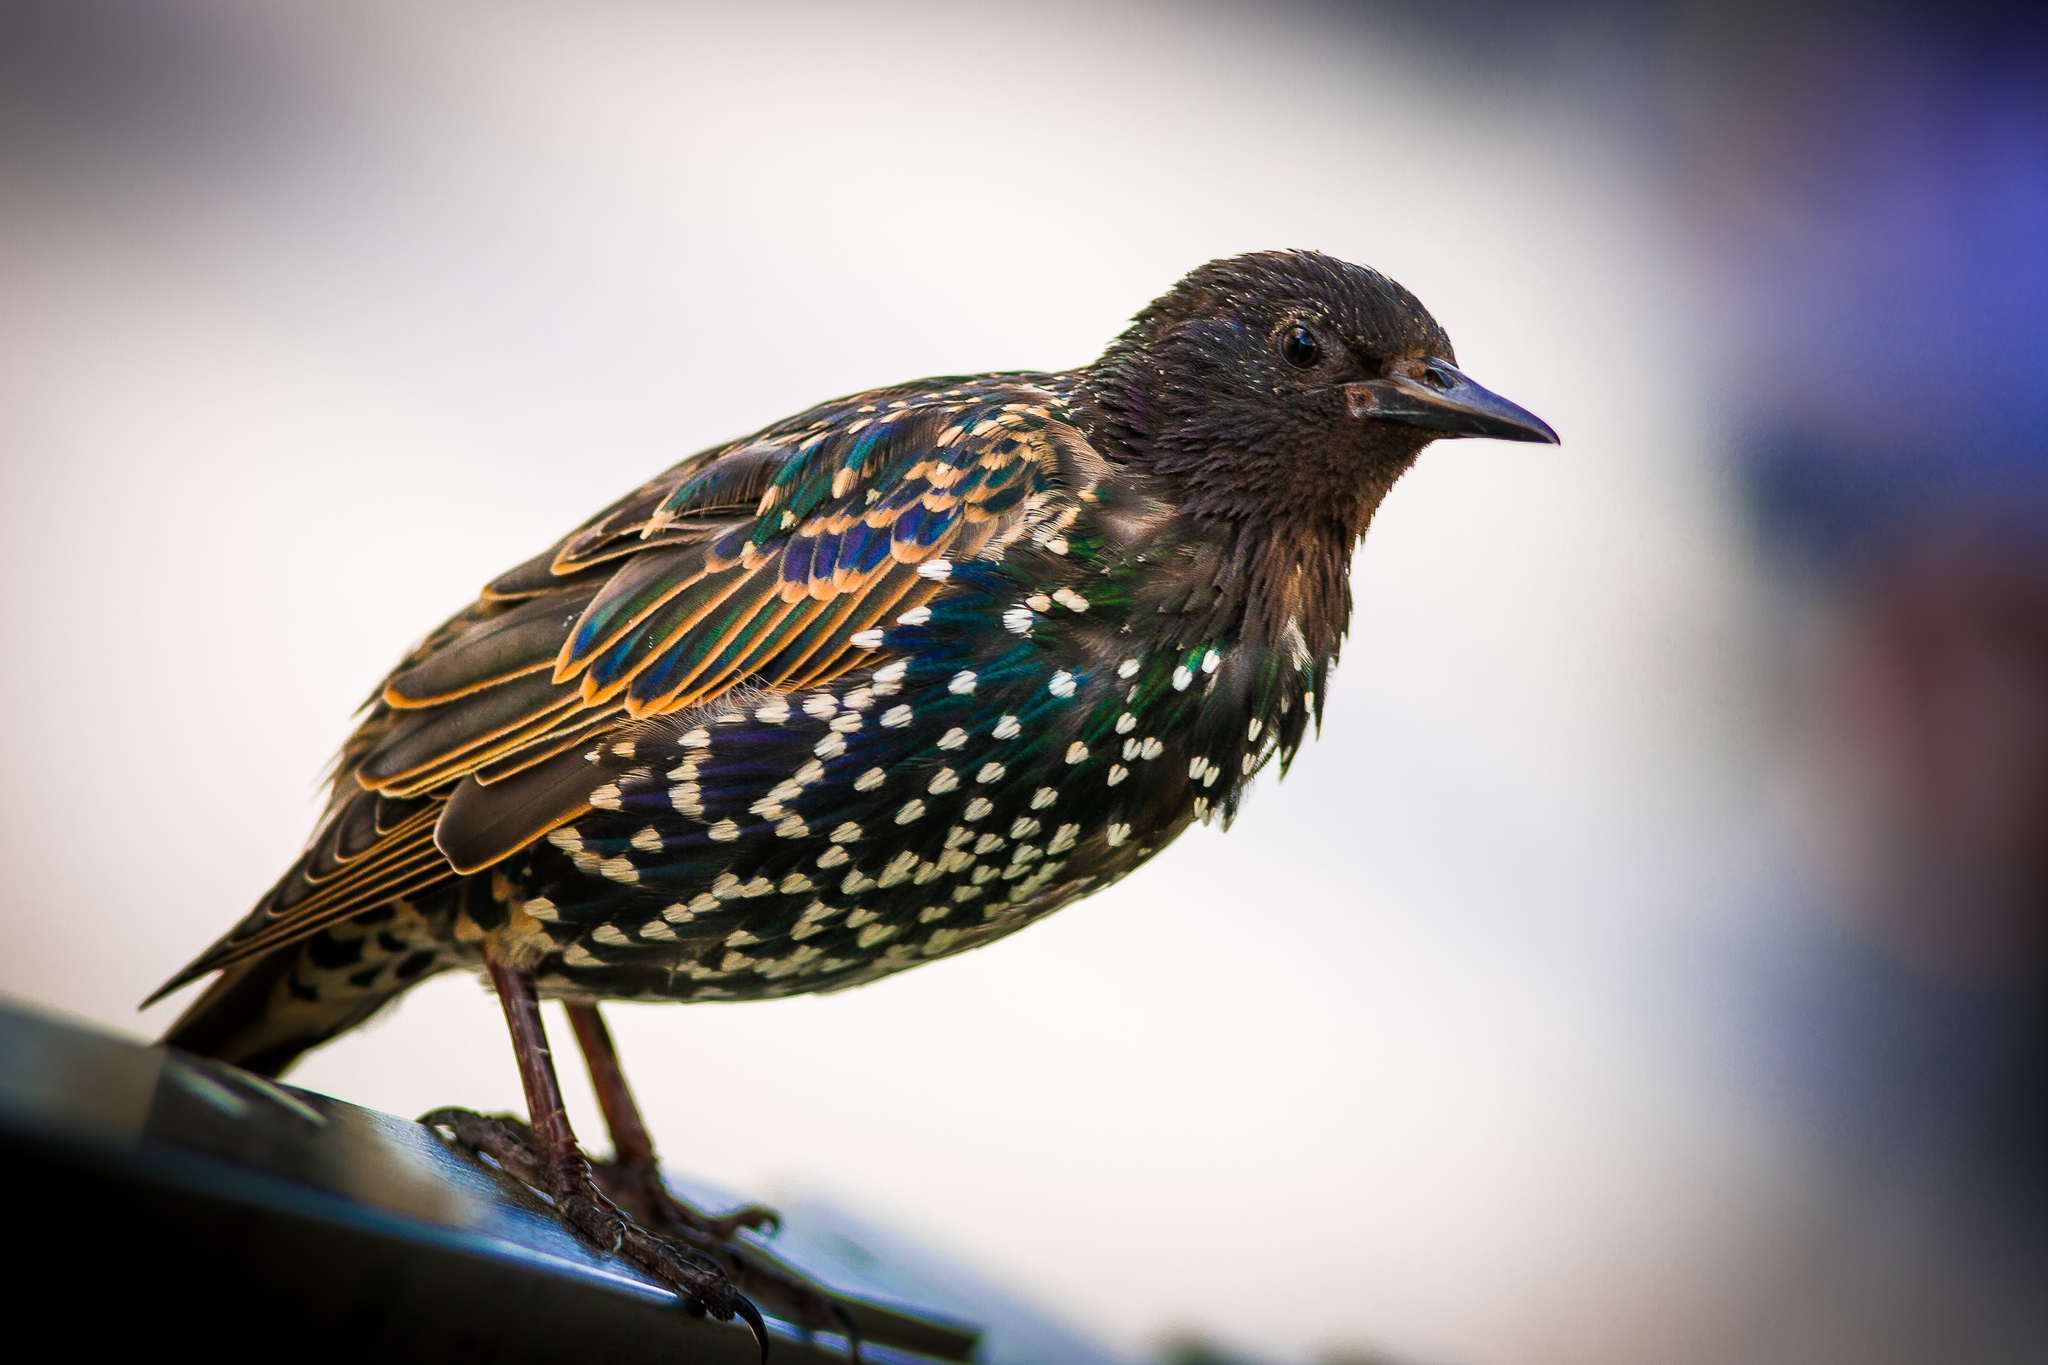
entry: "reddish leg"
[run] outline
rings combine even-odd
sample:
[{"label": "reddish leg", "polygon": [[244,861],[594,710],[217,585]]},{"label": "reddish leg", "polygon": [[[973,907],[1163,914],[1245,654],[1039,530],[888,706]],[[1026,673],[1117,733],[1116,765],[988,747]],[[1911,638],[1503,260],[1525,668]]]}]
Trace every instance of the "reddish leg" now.
[{"label": "reddish leg", "polygon": [[768,1340],[761,1315],[724,1272],[706,1256],[688,1254],[634,1224],[600,1191],[569,1123],[540,1014],[532,974],[493,960],[487,966],[505,1012],[531,1119],[530,1134],[511,1122],[457,1110],[441,1110],[423,1117],[422,1123],[452,1128],[461,1144],[493,1156],[506,1170],[549,1197],[562,1220],[604,1255],[616,1254],[674,1288],[687,1308],[727,1321],[738,1315],[754,1332],[766,1360]]},{"label": "reddish leg", "polygon": [[612,1139],[615,1160],[596,1167],[596,1177],[610,1195],[648,1225],[667,1232],[672,1225],[728,1242],[739,1228],[779,1228],[779,1217],[771,1210],[754,1204],[714,1218],[676,1198],[665,1186],[645,1123],[624,1077],[613,1041],[595,1003],[568,1003],[566,1007]]},{"label": "reddish leg", "polygon": [[614,1161],[597,1165],[593,1173],[609,1194],[644,1223],[677,1240],[713,1255],[742,1288],[808,1329],[841,1331],[847,1336],[853,1360],[860,1360],[860,1336],[846,1310],[815,1286],[766,1263],[759,1254],[731,1242],[738,1228],[779,1227],[778,1215],[762,1206],[748,1206],[714,1218],[675,1197],[662,1182],[650,1135],[626,1081],[613,1040],[595,1004],[570,1002],[566,1006],[613,1141]]}]

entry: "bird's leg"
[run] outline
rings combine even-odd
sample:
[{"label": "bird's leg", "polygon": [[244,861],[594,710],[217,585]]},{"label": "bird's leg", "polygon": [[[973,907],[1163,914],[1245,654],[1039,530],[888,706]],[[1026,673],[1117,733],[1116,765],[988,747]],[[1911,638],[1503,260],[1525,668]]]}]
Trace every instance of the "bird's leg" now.
[{"label": "bird's leg", "polygon": [[613,1142],[614,1161],[595,1165],[594,1175],[610,1196],[641,1220],[680,1241],[716,1256],[740,1285],[808,1329],[833,1329],[847,1335],[853,1359],[860,1359],[859,1335],[847,1313],[817,1286],[773,1268],[731,1243],[738,1228],[780,1228],[779,1216],[763,1206],[749,1205],[715,1218],[677,1198],[663,1182],[650,1135],[626,1081],[613,1040],[594,1003],[565,1004]]},{"label": "bird's leg", "polygon": [[779,1229],[779,1216],[764,1206],[749,1205],[715,1218],[675,1197],[662,1180],[649,1133],[624,1076],[611,1035],[594,1003],[568,1003],[566,1007],[612,1139],[614,1158],[611,1163],[596,1163],[594,1174],[607,1193],[642,1222],[657,1230],[686,1229],[728,1242],[738,1229]]},{"label": "bird's leg", "polygon": [[607,1256],[616,1254],[675,1289],[686,1308],[724,1321],[738,1316],[752,1329],[766,1358],[768,1336],[760,1314],[719,1265],[708,1257],[678,1248],[631,1222],[600,1190],[569,1124],[540,1013],[532,972],[492,959],[486,963],[505,1012],[532,1124],[524,1131],[517,1123],[450,1109],[427,1115],[422,1122],[453,1128],[459,1142],[493,1156],[512,1174],[549,1197],[563,1222]]}]

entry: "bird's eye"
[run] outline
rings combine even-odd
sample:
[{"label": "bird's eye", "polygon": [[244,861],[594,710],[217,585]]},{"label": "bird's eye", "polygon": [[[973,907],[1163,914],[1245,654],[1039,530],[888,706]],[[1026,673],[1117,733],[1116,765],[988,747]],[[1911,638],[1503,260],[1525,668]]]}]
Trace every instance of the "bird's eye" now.
[{"label": "bird's eye", "polygon": [[1290,365],[1304,370],[1313,368],[1321,358],[1322,348],[1314,335],[1307,327],[1295,326],[1283,331],[1280,341],[1281,354]]},{"label": "bird's eye", "polygon": [[1450,374],[1440,366],[1432,365],[1426,367],[1423,373],[1423,380],[1429,386],[1439,391],[1447,391],[1454,386],[1454,382]]}]

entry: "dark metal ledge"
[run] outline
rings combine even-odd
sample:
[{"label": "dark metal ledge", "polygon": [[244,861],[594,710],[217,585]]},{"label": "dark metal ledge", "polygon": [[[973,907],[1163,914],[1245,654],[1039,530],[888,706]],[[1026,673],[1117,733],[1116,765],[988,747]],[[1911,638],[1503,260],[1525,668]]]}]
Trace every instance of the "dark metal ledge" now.
[{"label": "dark metal ledge", "polygon": [[[99,1285],[98,1310],[67,1323],[68,1348],[99,1355],[121,1350],[203,1349],[212,1358],[425,1362],[652,1361],[754,1365],[758,1348],[745,1328],[685,1316],[668,1290],[626,1266],[601,1259],[553,1221],[544,1202],[506,1175],[452,1150],[420,1125],[195,1059],[0,1007],[0,1136],[18,1236],[32,1243],[10,1286],[20,1304],[41,1290],[52,1306],[86,1301],[82,1288]],[[833,1256],[834,1239],[791,1220],[771,1245],[775,1257],[845,1294],[877,1365],[974,1359],[978,1329],[888,1294],[888,1267]],[[808,1338],[771,1318],[773,1365],[817,1365],[846,1358],[837,1337]]]}]

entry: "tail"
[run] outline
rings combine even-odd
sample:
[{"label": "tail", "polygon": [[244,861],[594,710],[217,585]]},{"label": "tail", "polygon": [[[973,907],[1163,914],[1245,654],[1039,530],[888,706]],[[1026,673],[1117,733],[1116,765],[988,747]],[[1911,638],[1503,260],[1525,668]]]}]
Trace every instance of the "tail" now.
[{"label": "tail", "polygon": [[[305,1053],[366,1020],[414,984],[448,965],[429,952],[392,953],[382,962],[375,934],[352,939],[324,932],[228,968],[177,1018],[160,1040],[163,1045],[227,1062],[263,1076],[278,1077]],[[332,960],[337,951],[358,945],[368,949],[349,959],[350,971],[337,970]]]}]

